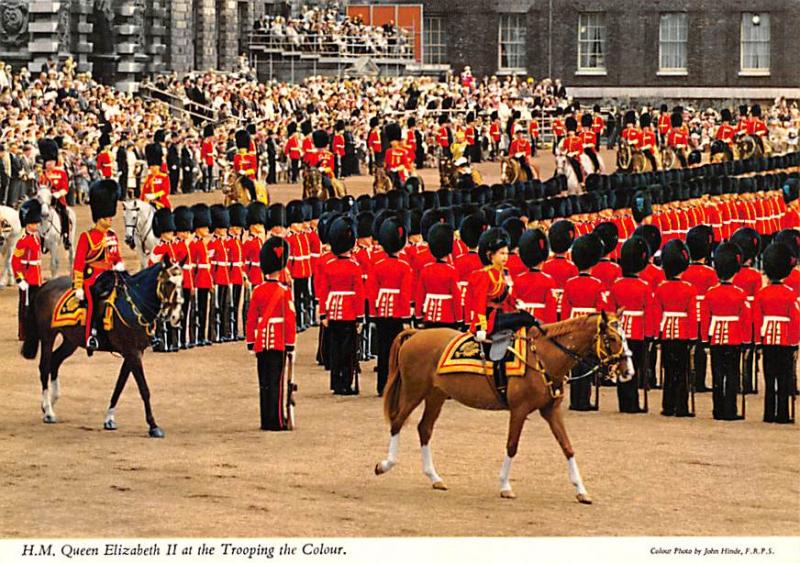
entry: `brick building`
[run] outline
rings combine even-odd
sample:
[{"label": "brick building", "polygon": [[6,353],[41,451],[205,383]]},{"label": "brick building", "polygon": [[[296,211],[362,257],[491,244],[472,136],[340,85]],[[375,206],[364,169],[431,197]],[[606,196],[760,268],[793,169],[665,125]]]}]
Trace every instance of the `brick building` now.
[{"label": "brick building", "polygon": [[475,74],[525,74],[537,77],[560,77],[574,95],[582,97],[640,97],[657,96],[683,98],[766,98],[779,94],[800,98],[800,66],[793,60],[800,21],[800,0],[595,0],[432,0],[424,2],[425,14],[423,36],[426,64],[448,63],[457,71],[469,64]]}]

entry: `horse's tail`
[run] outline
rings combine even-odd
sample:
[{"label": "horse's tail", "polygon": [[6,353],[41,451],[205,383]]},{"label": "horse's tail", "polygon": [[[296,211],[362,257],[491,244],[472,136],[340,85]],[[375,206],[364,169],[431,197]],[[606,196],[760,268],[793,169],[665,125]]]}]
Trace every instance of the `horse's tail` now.
[{"label": "horse's tail", "polygon": [[[34,309],[27,311],[23,322],[24,332],[24,338],[20,353],[25,359],[32,360],[36,358],[39,346],[40,338],[38,326]],[[33,308],[35,304],[31,303],[29,307]]]},{"label": "horse's tail", "polygon": [[399,366],[399,352],[404,342],[419,331],[416,329],[406,329],[399,333],[392,342],[389,355],[389,370],[387,382],[384,392],[384,413],[387,420],[391,423],[397,415],[399,410],[401,387],[401,376]]}]

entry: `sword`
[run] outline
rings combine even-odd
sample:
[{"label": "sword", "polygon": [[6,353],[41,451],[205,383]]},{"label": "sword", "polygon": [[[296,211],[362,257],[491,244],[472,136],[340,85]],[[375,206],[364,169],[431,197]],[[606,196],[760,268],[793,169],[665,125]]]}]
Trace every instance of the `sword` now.
[{"label": "sword", "polygon": [[288,430],[293,430],[296,428],[295,401],[293,396],[295,391],[297,391],[297,386],[294,382],[294,352],[286,354],[285,368],[287,388],[286,397],[286,409],[288,420],[287,426]]},{"label": "sword", "polygon": [[746,368],[747,367],[746,354],[740,354],[740,381],[742,397],[742,416],[744,420],[746,417],[746,395],[747,395],[745,386]]},{"label": "sword", "polygon": [[650,364],[650,346],[645,340],[644,347],[644,352],[643,356],[644,370],[644,384],[643,388],[644,394],[644,404],[643,409],[645,413],[649,412],[649,397],[648,393],[649,389],[650,373],[649,374]]},{"label": "sword", "polygon": [[797,382],[797,349],[796,346],[793,355],[792,369],[791,394],[791,421],[793,422],[797,419],[795,418],[796,412]]},{"label": "sword", "polygon": [[687,384],[689,388],[691,404],[691,413],[695,415],[695,401],[696,379],[694,371],[695,371],[694,358],[695,347],[691,347],[689,350],[687,377],[688,377]]}]

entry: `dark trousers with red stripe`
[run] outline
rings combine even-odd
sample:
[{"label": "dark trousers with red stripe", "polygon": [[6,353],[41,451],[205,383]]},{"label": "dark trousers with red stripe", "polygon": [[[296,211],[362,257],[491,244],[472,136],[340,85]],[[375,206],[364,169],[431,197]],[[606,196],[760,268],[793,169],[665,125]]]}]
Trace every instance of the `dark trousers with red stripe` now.
[{"label": "dark trousers with red stripe", "polygon": [[785,423],[792,422],[789,409],[790,398],[794,391],[795,357],[795,348],[787,346],[763,346],[763,365],[765,382],[764,397],[764,422]]},{"label": "dark trousers with red stripe", "polygon": [[18,321],[18,337],[19,341],[23,341],[25,337],[25,330],[26,324],[30,315],[33,315],[33,306],[40,286],[29,286],[26,291],[19,290]]},{"label": "dark trousers with red stripe", "polygon": [[688,400],[689,396],[689,379],[692,375],[689,370],[690,342],[686,340],[662,340],[661,345],[664,376],[662,403],[662,415],[669,416],[687,416],[689,412]]},{"label": "dark trousers with red stripe", "polygon": [[284,370],[286,355],[284,351],[263,351],[256,354],[259,386],[260,426],[261,430],[277,431],[288,430],[288,423],[285,401],[287,390],[284,378]]},{"label": "dark trousers with red stripe", "polygon": [[393,340],[403,330],[403,320],[399,318],[375,318],[378,348],[377,363],[377,394],[382,395],[387,381],[389,368],[389,354]]},{"label": "dark trousers with red stripe", "polygon": [[327,338],[330,345],[328,352],[328,357],[331,375],[331,387],[336,394],[352,394],[357,390],[353,388],[354,378],[359,368],[357,358],[357,345],[356,320],[350,321],[329,321],[327,329]]},{"label": "dark trousers with red stripe", "polygon": [[639,388],[638,381],[642,380],[646,375],[648,370],[647,361],[647,343],[642,340],[638,340],[628,339],[628,344],[632,354],[632,360],[636,374],[629,382],[617,382],[616,388],[618,399],[619,411],[623,413],[640,413],[642,410],[639,404]]},{"label": "dark trousers with red stripe", "polygon": [[716,345],[710,347],[713,384],[713,418],[720,420],[737,420],[737,395],[740,389],[741,369],[741,347],[737,345]]}]

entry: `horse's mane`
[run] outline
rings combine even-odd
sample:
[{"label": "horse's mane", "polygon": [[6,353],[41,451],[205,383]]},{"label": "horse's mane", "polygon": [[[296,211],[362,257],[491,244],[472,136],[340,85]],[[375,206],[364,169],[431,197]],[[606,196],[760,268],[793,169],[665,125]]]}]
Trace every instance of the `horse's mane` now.
[{"label": "horse's mane", "polygon": [[561,321],[554,323],[543,325],[543,329],[548,337],[557,337],[571,331],[576,324],[585,322],[589,319],[593,319],[599,315],[599,313],[594,313],[590,315]]}]

